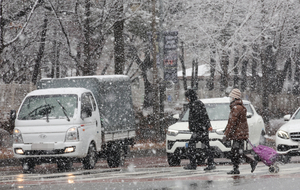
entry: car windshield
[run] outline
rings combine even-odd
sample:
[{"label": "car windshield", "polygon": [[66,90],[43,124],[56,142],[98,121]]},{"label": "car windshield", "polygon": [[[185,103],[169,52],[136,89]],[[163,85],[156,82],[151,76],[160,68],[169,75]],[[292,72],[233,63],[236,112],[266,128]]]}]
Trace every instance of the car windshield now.
[{"label": "car windshield", "polygon": [[298,111],[292,119],[300,119],[300,110],[298,110]]},{"label": "car windshield", "polygon": [[[228,120],[229,115],[230,111],[229,103],[208,103],[206,104],[205,104],[208,115],[211,121],[215,121]],[[188,122],[189,110],[188,108],[184,113],[180,121],[184,122]],[[247,112],[249,112],[253,114],[253,111],[249,104],[244,104],[247,110]]]},{"label": "car windshield", "polygon": [[65,95],[51,95],[31,96],[27,97],[24,102],[20,110],[18,117],[19,120],[27,120],[48,119],[64,119],[68,117],[71,118],[73,117],[75,109],[77,108],[78,96],[73,94],[69,94]]}]

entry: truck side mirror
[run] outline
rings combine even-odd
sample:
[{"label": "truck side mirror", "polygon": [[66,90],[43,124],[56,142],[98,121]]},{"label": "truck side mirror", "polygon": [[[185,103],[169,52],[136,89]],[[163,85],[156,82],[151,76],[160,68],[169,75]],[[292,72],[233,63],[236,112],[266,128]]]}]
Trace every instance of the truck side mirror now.
[{"label": "truck side mirror", "polygon": [[11,110],[10,113],[10,118],[11,120],[15,120],[16,118],[16,110]]},{"label": "truck side mirror", "polygon": [[82,107],[81,113],[81,117],[82,119],[87,118],[92,116],[92,108],[90,107],[84,107],[83,109]]}]

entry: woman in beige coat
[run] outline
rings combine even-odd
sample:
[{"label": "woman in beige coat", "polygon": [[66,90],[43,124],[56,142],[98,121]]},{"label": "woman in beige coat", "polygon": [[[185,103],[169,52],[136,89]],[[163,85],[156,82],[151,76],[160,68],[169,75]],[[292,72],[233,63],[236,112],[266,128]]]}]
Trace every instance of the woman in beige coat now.
[{"label": "woman in beige coat", "polygon": [[239,89],[233,89],[229,95],[229,96],[231,100],[230,107],[231,111],[229,117],[227,126],[224,134],[228,140],[232,140],[233,141],[231,149],[231,160],[233,164],[233,170],[227,173],[228,174],[240,174],[239,167],[240,162],[240,158],[244,158],[248,164],[249,162],[251,166],[251,173],[255,170],[257,163],[258,162],[254,160],[244,154],[244,144],[245,140],[247,140],[249,136],[249,132],[246,113],[247,113],[247,109],[244,107],[243,102],[241,99],[241,93]]}]

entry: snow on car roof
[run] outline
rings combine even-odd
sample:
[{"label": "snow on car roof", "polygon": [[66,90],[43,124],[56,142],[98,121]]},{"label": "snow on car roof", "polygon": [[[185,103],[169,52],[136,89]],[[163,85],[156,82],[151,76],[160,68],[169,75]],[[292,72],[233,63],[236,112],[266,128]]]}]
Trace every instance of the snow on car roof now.
[{"label": "snow on car roof", "polygon": [[[206,104],[211,103],[230,103],[229,97],[224,97],[220,98],[213,98],[201,99],[202,102]],[[244,105],[245,104],[249,104],[250,102],[247,100],[243,100]]]},{"label": "snow on car roof", "polygon": [[33,91],[28,94],[28,96],[36,95],[40,95],[55,94],[79,94],[83,92],[90,91],[84,88],[52,88],[50,89],[41,89]]}]

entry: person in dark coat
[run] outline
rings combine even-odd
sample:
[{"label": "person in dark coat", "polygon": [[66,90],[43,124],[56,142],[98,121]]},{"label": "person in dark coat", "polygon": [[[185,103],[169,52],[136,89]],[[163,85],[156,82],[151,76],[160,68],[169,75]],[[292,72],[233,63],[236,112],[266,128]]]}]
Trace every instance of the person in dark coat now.
[{"label": "person in dark coat", "polygon": [[195,91],[191,89],[190,89],[185,92],[186,97],[189,102],[188,107],[189,105],[189,129],[192,133],[191,137],[189,141],[187,150],[187,154],[190,160],[190,164],[189,164],[183,168],[186,169],[190,169],[192,170],[197,168],[196,147],[196,145],[199,141],[206,146],[206,152],[208,156],[208,166],[203,170],[210,170],[215,169],[213,154],[210,147],[209,142],[209,133],[212,129],[209,117],[208,116],[205,106],[202,101],[198,100],[197,95]]},{"label": "person in dark coat", "polygon": [[247,109],[244,107],[243,102],[241,99],[241,93],[239,89],[233,89],[229,95],[230,99],[230,107],[231,111],[229,116],[228,123],[225,130],[224,134],[228,140],[232,140],[231,154],[232,154],[231,160],[233,164],[233,170],[227,173],[228,174],[240,174],[239,167],[241,157],[242,158],[244,158],[247,163],[250,163],[251,167],[251,173],[255,170],[257,163],[258,162],[254,160],[244,154],[244,141],[246,141],[249,137],[249,132],[246,113],[247,113]]}]

